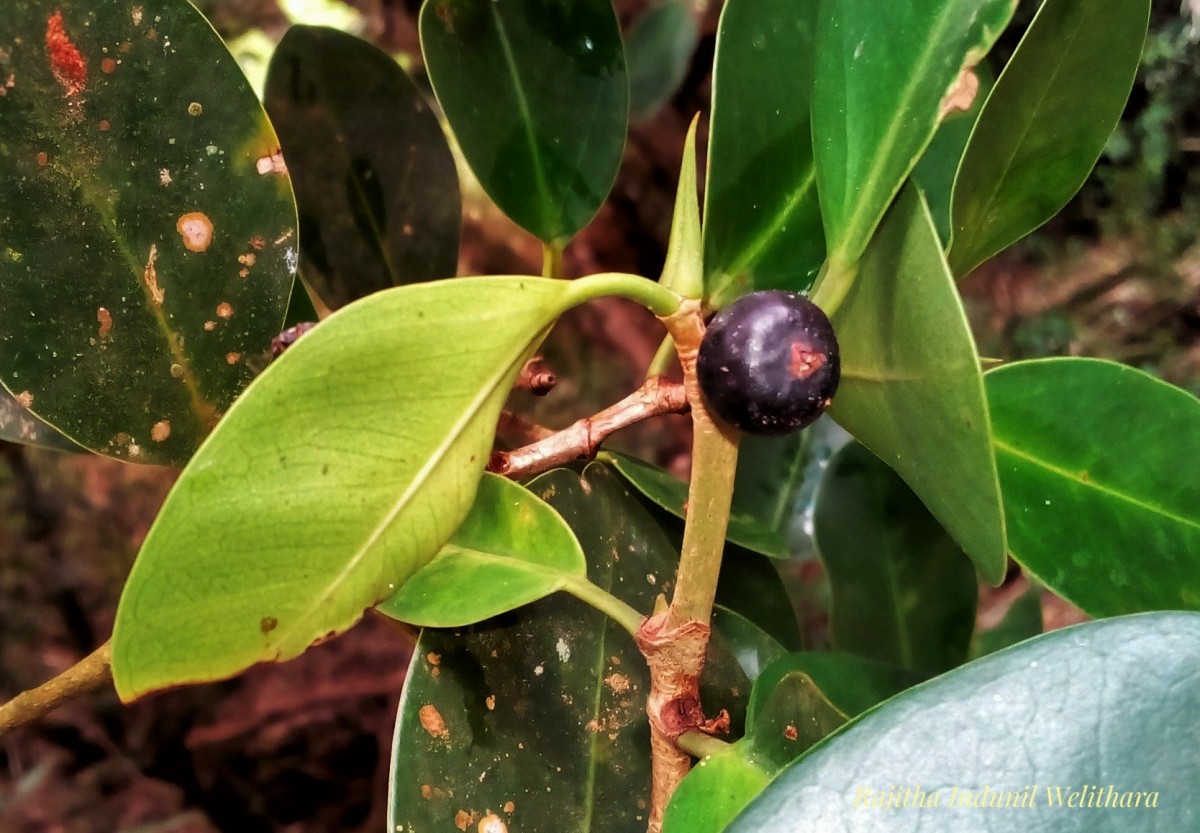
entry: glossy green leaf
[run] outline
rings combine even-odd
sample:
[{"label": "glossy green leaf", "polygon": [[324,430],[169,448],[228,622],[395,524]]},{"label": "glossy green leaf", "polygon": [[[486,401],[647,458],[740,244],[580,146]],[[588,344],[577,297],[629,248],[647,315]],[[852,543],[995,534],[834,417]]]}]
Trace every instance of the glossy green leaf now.
[{"label": "glossy green leaf", "polygon": [[765,667],[788,653],[787,648],[776,639],[741,613],[718,604],[714,607],[712,620],[713,628],[722,635],[733,652],[741,669],[752,683]]},{"label": "glossy green leaf", "polygon": [[[685,517],[684,507],[688,496],[688,485],[664,470],[631,456],[611,451],[603,451],[599,458],[609,463],[629,482],[651,501],[663,509],[681,519]],[[788,554],[786,544],[776,532],[763,526],[749,508],[739,503],[734,503],[727,531],[728,540],[757,553],[777,558],[786,558]],[[738,495],[735,488],[735,502]]]},{"label": "glossy green leaf", "polygon": [[1099,360],[1065,358],[1016,363],[988,372],[986,382],[995,422],[995,447],[1005,499],[1012,555],[1049,587],[1095,617],[1148,610],[1200,608],[1200,483],[1191,462],[1200,458],[1200,400],[1139,370]]},{"label": "glossy green leaf", "polygon": [[831,461],[818,494],[815,516],[815,537],[833,593],[830,628],[834,645],[840,650],[932,675],[961,664],[967,657],[974,625],[978,592],[974,568],[959,547],[897,474],[862,445],[853,443],[842,448]]},{"label": "glossy green leaf", "polygon": [[830,260],[841,269],[858,261],[885,212],[936,131],[942,101],[953,88],[962,70],[978,63],[1010,20],[1016,0],[915,0],[903,3],[880,3],[875,0],[823,1],[815,41],[815,72],[812,93],[812,126],[818,186]]},{"label": "glossy green leaf", "polygon": [[689,774],[670,801],[664,820],[664,833],[720,833],[787,764],[851,718],[915,683],[914,679],[902,671],[853,656],[837,654],[804,653],[788,655],[773,663],[755,682],[747,719],[748,735],[734,745],[728,753],[707,759]]},{"label": "glossy green leaf", "polygon": [[943,833],[985,829],[992,833],[1024,833],[1035,828],[1065,833],[1131,833],[1195,830],[1196,808],[1191,792],[1200,774],[1200,731],[1194,718],[1200,707],[1200,689],[1194,683],[1200,655],[1200,614],[1164,613],[1089,623],[1054,632],[977,661],[903,693],[861,717],[790,766],[728,827],[728,833],[757,833],[817,829],[831,833],[894,833],[898,828]]},{"label": "glossy green leaf", "polygon": [[20,404],[9,391],[0,386],[0,440],[64,451],[83,451],[83,449]]},{"label": "glossy green leaf", "polygon": [[1032,583],[1025,592],[1012,601],[1002,620],[994,627],[977,632],[972,640],[971,655],[973,659],[992,653],[1038,635],[1043,632],[1043,618],[1040,587]]},{"label": "glossy green leaf", "polygon": [[432,560],[409,578],[392,597],[378,607],[382,612],[397,619],[421,626],[450,627],[467,625],[512,610],[550,594],[586,576],[586,562],[581,547],[564,521],[543,501],[524,488],[500,476],[485,474],[471,510],[450,540]]},{"label": "glossy green leaf", "polygon": [[899,474],[991,582],[1002,580],[1006,562],[1004,522],[987,405],[976,351],[959,295],[944,260],[933,222],[919,192],[911,186],[902,193],[863,257],[857,280],[832,318],[842,353],[841,383],[830,410],[831,416]]},{"label": "glossy green leaf", "polygon": [[718,32],[713,78],[713,106],[710,131],[704,236],[708,303],[717,308],[750,291],[773,288],[803,291],[811,285],[825,256],[809,126],[810,93],[813,74],[813,31],[816,24],[817,0],[729,0],[723,10]]},{"label": "glossy green leaf", "polygon": [[292,26],[271,57],[264,103],[279,134],[299,209],[301,254],[305,277],[331,311],[381,288],[453,276],[457,269],[461,207],[455,163],[439,121],[419,91],[393,58],[361,39],[324,27]]},{"label": "glossy green leaf", "polygon": [[490,198],[516,222],[547,243],[564,243],[590,220],[609,193],[623,152],[628,118],[628,85],[623,48],[617,20],[609,0],[426,0],[420,15],[421,40],[427,70],[440,103],[469,164]]},{"label": "glossy green leaf", "polygon": [[12,392],[30,400],[34,412],[80,444],[102,454],[145,463],[183,464],[254,374],[246,358],[262,353],[281,326],[296,266],[296,217],[288,178],[268,168],[278,142],[244,75],[210,26],[186,0],[147,0],[136,5],[75,0],[10,0],[0,7],[0,77],[7,79],[0,105],[0,377]]},{"label": "glossy green leaf", "polygon": [[698,116],[692,121],[686,136],[669,243],[661,278],[662,284],[686,298],[697,299],[703,296],[703,258],[700,213],[698,199],[696,153],[695,143]]},{"label": "glossy green leaf", "polygon": [[947,114],[914,168],[911,176],[926,198],[944,249],[949,247],[952,238],[951,211],[952,194],[955,178],[967,144],[984,102],[994,83],[994,76],[985,62],[973,69],[974,78],[978,83],[971,105],[965,110],[959,109]]},{"label": "glossy green leaf", "polygon": [[[789,650],[798,650],[802,643],[797,617],[791,598],[780,574],[777,562],[727,542],[723,556],[716,597],[717,603],[741,615]],[[682,547],[683,523],[674,522],[668,532],[677,551]]]},{"label": "glossy green leaf", "polygon": [[630,90],[630,113],[633,120],[641,120],[654,115],[677,91],[685,78],[699,39],[699,27],[694,14],[687,0],[660,0],[638,16],[629,29],[625,41]]},{"label": "glossy green leaf", "polygon": [[969,143],[954,187],[953,206],[954,243],[948,256],[955,275],[963,275],[1053,217],[1083,185],[1120,118],[1136,74],[1148,23],[1151,0],[1045,0],[988,98]]},{"label": "glossy green leaf", "polygon": [[125,701],[164,686],[228,677],[257,662],[286,660],[355,623],[367,608],[383,600],[437,553],[466,516],[492,445],[496,421],[518,371],[549,325],[586,284],[501,276],[412,285],[375,294],[336,313],[300,339],[254,382],[203,446],[174,487],[145,542],[121,597],[113,639],[113,668],[117,691]]},{"label": "glossy green leaf", "polygon": [[[464,631],[424,630],[405,685],[393,748],[389,830],[447,830],[459,822],[472,830],[490,810],[512,830],[539,832],[625,833],[645,829],[650,785],[649,731],[644,707],[648,681],[645,664],[629,635],[591,608],[562,593]],[[650,611],[675,558],[661,531],[614,474],[604,465],[589,465],[582,476],[560,469],[535,479],[529,487],[558,511],[576,533],[587,556],[589,579],[638,609]],[[703,691],[713,708],[736,706],[729,685],[714,684]]]}]

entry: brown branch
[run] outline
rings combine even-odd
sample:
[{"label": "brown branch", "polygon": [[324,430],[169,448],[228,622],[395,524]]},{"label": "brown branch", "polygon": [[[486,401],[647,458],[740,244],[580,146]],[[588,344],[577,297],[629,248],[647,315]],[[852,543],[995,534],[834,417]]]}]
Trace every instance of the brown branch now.
[{"label": "brown branch", "polygon": [[581,419],[563,430],[525,446],[508,452],[494,452],[488,465],[488,471],[512,478],[525,477],[574,460],[593,456],[602,442],[613,433],[648,418],[662,414],[685,412],[688,407],[683,385],[656,376],[646,381],[640,388],[621,401],[592,416]]},{"label": "brown branch", "polygon": [[102,687],[111,681],[111,644],[106,642],[94,652],[50,680],[35,688],[20,694],[0,707],[0,737],[17,728],[37,720],[67,702]]},{"label": "brown branch", "polygon": [[526,362],[519,373],[513,389],[527,391],[536,396],[543,396],[549,393],[555,386],[557,382],[557,376],[541,356],[535,356]]},{"label": "brown branch", "polygon": [[497,438],[503,438],[507,444],[522,446],[536,443],[554,435],[554,431],[542,425],[533,422],[518,414],[508,410],[503,410],[500,415],[497,425]]}]

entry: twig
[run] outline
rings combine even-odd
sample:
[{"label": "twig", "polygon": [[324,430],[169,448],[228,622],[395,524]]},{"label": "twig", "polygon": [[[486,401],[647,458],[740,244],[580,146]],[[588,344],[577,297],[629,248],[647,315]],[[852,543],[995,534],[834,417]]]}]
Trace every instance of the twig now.
[{"label": "twig", "polygon": [[535,356],[526,362],[520,371],[513,389],[527,391],[536,396],[543,396],[549,393],[555,386],[557,382],[557,376],[541,356]]},{"label": "twig", "polygon": [[488,465],[488,471],[512,478],[524,477],[574,460],[593,456],[602,442],[610,435],[624,428],[656,415],[685,412],[688,406],[683,385],[658,377],[648,380],[637,390],[621,401],[592,416],[581,419],[565,429],[528,445],[508,452],[494,452]]},{"label": "twig", "polygon": [[111,681],[111,645],[106,642],[94,652],[50,680],[35,688],[20,694],[0,707],[0,738],[14,729],[38,719],[71,700],[102,687]]}]

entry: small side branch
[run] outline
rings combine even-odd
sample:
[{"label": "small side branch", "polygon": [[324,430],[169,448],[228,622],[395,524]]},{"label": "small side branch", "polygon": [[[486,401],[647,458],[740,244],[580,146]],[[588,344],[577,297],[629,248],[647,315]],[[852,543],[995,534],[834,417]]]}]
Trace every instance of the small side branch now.
[{"label": "small side branch", "polygon": [[579,420],[567,428],[541,440],[511,451],[494,453],[488,465],[488,471],[512,478],[525,477],[574,460],[594,456],[602,442],[613,433],[648,418],[663,414],[684,412],[689,408],[683,385],[657,377],[648,380],[637,390],[624,399],[597,414]]},{"label": "small side branch", "polygon": [[513,389],[527,391],[536,396],[543,396],[549,393],[557,383],[557,375],[541,356],[535,356],[527,361],[519,373]]},{"label": "small side branch", "polygon": [[111,682],[111,644],[107,642],[90,655],[42,685],[18,695],[0,708],[0,737],[17,728],[37,720],[62,705],[82,695],[98,689]]}]

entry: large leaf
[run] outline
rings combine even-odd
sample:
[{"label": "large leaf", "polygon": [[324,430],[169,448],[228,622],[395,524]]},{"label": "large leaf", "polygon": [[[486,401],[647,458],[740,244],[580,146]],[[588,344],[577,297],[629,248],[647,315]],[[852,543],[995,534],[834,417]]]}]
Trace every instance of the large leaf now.
[{"label": "large leaf", "polygon": [[421,94],[392,58],[364,41],[325,27],[293,26],[272,57],[266,92],[267,109],[279,130],[300,206],[301,240],[306,278],[315,285],[327,307],[335,308],[380,288],[453,275],[457,263],[460,202],[453,158],[438,121]]},{"label": "large leaf", "polygon": [[583,283],[509,277],[417,284],[377,293],[338,312],[301,338],[245,392],[185,470],[150,531],[122,595],[113,638],[113,669],[118,693],[126,700],[164,686],[228,677],[256,662],[290,659],[315,642],[348,628],[372,605],[384,599],[437,553],[466,516],[491,447],[499,411],[525,358]]},{"label": "large leaf", "polygon": [[985,829],[992,833],[1024,833],[1033,829],[1070,833],[1128,833],[1195,830],[1200,816],[1191,792],[1200,775],[1199,689],[1195,683],[1200,654],[1200,614],[1167,613],[1090,623],[1052,633],[967,665],[889,700],[830,738],[785,770],[728,829],[729,833],[824,831],[831,833],[892,833],[899,829],[946,833]]},{"label": "large leaf", "polygon": [[301,252],[305,277],[329,309],[335,309],[381,288],[453,276],[457,267],[461,206],[454,160],[438,120],[414,84],[391,57],[360,39],[326,27],[292,26],[271,57],[264,103],[280,137],[299,208]]},{"label": "large leaf", "polygon": [[439,101],[469,164],[487,193],[514,221],[548,243],[563,243],[590,220],[609,192],[623,151],[628,117],[628,89],[622,40],[610,0],[426,0],[420,16],[421,41],[427,68]]},{"label": "large leaf", "polygon": [[687,776],[672,798],[664,818],[664,833],[719,833],[788,763],[853,717],[917,682],[903,671],[849,655],[802,653],[785,656],[768,667],[754,684],[747,720],[747,735],[732,746],[728,753],[707,759]]},{"label": "large leaf", "polygon": [[571,530],[552,508],[528,490],[504,478],[485,473],[471,511],[445,547],[427,564],[415,573],[378,609],[390,616],[417,625],[439,627],[467,625],[512,610],[586,578],[586,559]]},{"label": "large leaf", "polygon": [[628,31],[625,43],[630,89],[630,113],[634,120],[645,119],[655,114],[676,92],[685,78],[699,39],[699,26],[689,3],[684,0],[660,0],[638,16]]},{"label": "large leaf", "polygon": [[44,419],[88,449],[132,461],[183,464],[254,374],[246,359],[264,352],[281,325],[296,267],[296,218],[289,181],[270,167],[278,142],[242,72],[209,25],[186,0],[147,0],[136,5],[75,0],[10,0],[0,6],[0,76],[8,81],[0,102],[0,380]]},{"label": "large leaf", "polygon": [[1008,23],[1016,0],[920,0],[881,3],[875,0],[823,0],[815,43],[815,71],[812,95],[812,123],[817,179],[830,259],[837,268],[848,267],[858,260],[887,208],[936,130],[942,101],[952,91],[962,70],[979,62]]},{"label": "large leaf", "polygon": [[729,0],[721,14],[715,58],[704,235],[708,303],[717,308],[749,291],[774,288],[802,291],[810,286],[825,256],[809,127],[809,107],[813,68],[813,31],[816,24],[817,0]]},{"label": "large leaf", "polygon": [[[491,812],[511,830],[598,833],[623,833],[645,829],[650,785],[649,730],[644,706],[648,683],[645,664],[630,636],[602,615],[573,598],[561,594],[465,631],[425,630],[416,649],[402,699],[393,749],[389,830],[471,829]],[[566,470],[552,471],[529,485],[568,521],[587,554],[589,579],[636,608],[649,612],[675,557],[657,526],[607,467],[591,464],[581,476]],[[728,686],[715,680],[704,692],[712,707],[737,706]]]},{"label": "large leaf", "polygon": [[966,660],[974,627],[978,588],[972,564],[901,478],[864,447],[856,443],[843,447],[830,463],[818,495],[815,518],[816,539],[833,594],[830,627],[833,642],[837,649],[931,675],[955,667]]},{"label": "large leaf", "polygon": [[900,196],[863,257],[858,279],[832,318],[842,354],[841,382],[830,411],[832,417],[897,472],[972,559],[982,574],[993,583],[1002,580],[1006,561],[1004,522],[987,406],[975,347],[960,299],[944,259],[933,223],[920,192],[910,185]]},{"label": "large leaf", "polygon": [[1200,458],[1200,400],[1136,369],[1098,360],[1065,358],[1016,363],[989,372],[985,379],[995,422],[995,441],[1013,556],[1052,589],[1096,617],[1160,609],[1200,609],[1200,481],[1191,462]]},{"label": "large leaf", "polygon": [[1136,73],[1149,18],[1151,0],[1045,0],[988,98],[970,140],[954,186],[953,207],[954,242],[948,255],[955,275],[963,275],[1053,217],[1082,186],[1120,118]]}]

